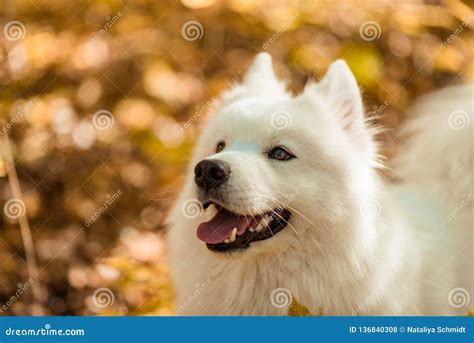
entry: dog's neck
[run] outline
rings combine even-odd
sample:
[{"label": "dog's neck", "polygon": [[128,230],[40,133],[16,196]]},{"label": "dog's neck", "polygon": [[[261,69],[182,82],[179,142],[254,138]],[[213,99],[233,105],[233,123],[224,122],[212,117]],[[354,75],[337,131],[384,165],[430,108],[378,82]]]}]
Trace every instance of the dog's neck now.
[{"label": "dog's neck", "polygon": [[[384,195],[377,195],[376,201],[380,203],[381,213],[375,217],[361,218],[358,222],[342,219],[331,227],[308,227],[299,234],[290,246],[279,252],[270,252],[232,258],[220,256],[207,250],[202,242],[197,240],[191,232],[199,223],[183,223],[183,227],[172,228],[188,234],[176,236],[180,242],[173,245],[184,251],[175,251],[177,256],[182,256],[192,251],[196,264],[179,263],[173,267],[175,273],[181,274],[176,279],[184,281],[179,288],[177,304],[189,304],[180,313],[186,315],[287,315],[289,307],[274,306],[271,301],[272,292],[280,288],[285,289],[314,315],[321,311],[328,315],[342,315],[375,313],[382,310],[371,305],[361,310],[357,306],[367,298],[376,303],[379,297],[371,296],[375,290],[380,289],[387,293],[392,290],[388,285],[392,276],[392,269],[398,268],[396,259],[386,253],[390,251],[403,251],[406,247],[407,235],[393,228],[401,226],[397,223],[398,215],[391,210],[393,207]],[[317,237],[309,236],[324,230],[332,234],[333,239],[322,241]],[[203,291],[195,287],[206,281],[207,286]],[[391,307],[389,313],[396,313],[395,304],[384,304]],[[409,275],[412,269],[407,266],[403,272]],[[199,296],[191,296],[198,291]]]},{"label": "dog's neck", "polygon": [[[205,247],[200,247],[199,254],[206,267],[202,269],[202,274],[194,273],[204,279],[209,278],[209,287],[195,300],[199,302],[199,311],[205,308],[208,313],[214,315],[262,315],[267,314],[288,315],[289,306],[277,307],[271,302],[272,293],[277,289],[282,288],[288,291],[292,296],[312,313],[318,313],[322,310],[326,314],[337,314],[350,313],[355,306],[352,302],[344,300],[353,289],[362,290],[362,285],[374,261],[372,254],[362,250],[356,255],[349,251],[343,255],[327,251],[323,254],[313,246],[315,241],[301,234],[299,247],[291,247],[278,254],[264,253],[247,258],[220,258],[211,253],[204,251]],[[189,314],[194,314],[194,310],[190,307]],[[194,280],[193,285],[198,284],[200,280]],[[364,297],[361,293],[357,298]]]}]

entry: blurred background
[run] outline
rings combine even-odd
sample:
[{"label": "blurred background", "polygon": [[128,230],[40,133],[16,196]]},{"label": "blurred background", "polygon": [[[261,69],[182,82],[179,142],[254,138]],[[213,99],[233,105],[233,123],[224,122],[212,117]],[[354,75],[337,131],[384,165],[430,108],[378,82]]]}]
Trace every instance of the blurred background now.
[{"label": "blurred background", "polygon": [[319,78],[335,58],[346,58],[361,85],[367,110],[375,124],[383,124],[387,129],[381,137],[385,144],[384,154],[389,157],[395,148],[395,131],[405,119],[405,109],[413,98],[450,84],[474,80],[473,43],[474,14],[472,1],[371,0],[300,1],[274,0],[135,0],[91,0],[87,1],[41,0],[0,0],[0,116],[1,120],[0,201],[3,211],[0,217],[0,315],[173,315],[173,291],[167,266],[166,228],[163,221],[179,188],[201,122],[209,115],[210,100],[239,79],[256,52],[267,51],[272,53],[277,74],[288,81],[291,89],[297,93],[308,78]]}]

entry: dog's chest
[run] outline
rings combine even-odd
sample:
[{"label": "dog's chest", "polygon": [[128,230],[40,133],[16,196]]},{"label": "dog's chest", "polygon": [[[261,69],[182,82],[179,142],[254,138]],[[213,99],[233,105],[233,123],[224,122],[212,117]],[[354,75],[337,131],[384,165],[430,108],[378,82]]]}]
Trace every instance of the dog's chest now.
[{"label": "dog's chest", "polygon": [[[207,269],[195,274],[200,279],[208,279],[209,286],[202,292],[195,303],[196,311],[203,307],[208,315],[288,315],[294,299],[312,313],[319,314],[321,307],[321,300],[318,296],[318,289],[317,282],[313,277],[311,271],[305,270],[303,264],[298,268],[290,263],[286,266],[274,260],[259,259],[246,263],[231,261],[224,264],[207,265]],[[203,280],[195,280],[197,284]]]}]

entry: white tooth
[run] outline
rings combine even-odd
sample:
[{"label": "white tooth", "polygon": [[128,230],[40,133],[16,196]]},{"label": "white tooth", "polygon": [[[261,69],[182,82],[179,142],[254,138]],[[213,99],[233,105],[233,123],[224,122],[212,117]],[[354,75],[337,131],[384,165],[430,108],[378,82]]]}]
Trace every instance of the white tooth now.
[{"label": "white tooth", "polygon": [[261,222],[260,222],[255,229],[257,232],[261,231],[263,228],[263,226]]},{"label": "white tooth", "polygon": [[225,238],[224,243],[230,243],[230,239],[226,239]]},{"label": "white tooth", "polygon": [[236,240],[237,230],[237,229],[238,228],[234,227],[231,234],[230,239],[229,237],[230,242],[232,242]]},{"label": "white tooth", "polygon": [[255,232],[255,229],[252,227],[250,227],[249,230],[251,232]]}]

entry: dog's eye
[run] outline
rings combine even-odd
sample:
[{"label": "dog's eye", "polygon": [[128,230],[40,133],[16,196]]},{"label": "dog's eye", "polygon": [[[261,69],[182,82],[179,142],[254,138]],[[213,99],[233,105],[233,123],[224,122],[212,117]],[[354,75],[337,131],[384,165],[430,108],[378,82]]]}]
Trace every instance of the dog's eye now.
[{"label": "dog's eye", "polygon": [[216,147],[216,153],[218,153],[222,151],[223,149],[224,151],[225,146],[225,142],[222,141],[218,143]]},{"label": "dog's eye", "polygon": [[282,161],[286,161],[295,158],[296,156],[291,153],[287,148],[280,146],[276,146],[278,147],[275,147],[267,153],[268,158],[274,159]]}]

